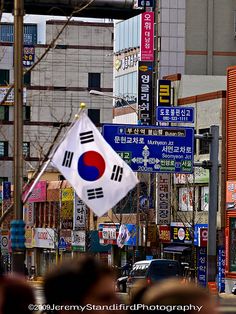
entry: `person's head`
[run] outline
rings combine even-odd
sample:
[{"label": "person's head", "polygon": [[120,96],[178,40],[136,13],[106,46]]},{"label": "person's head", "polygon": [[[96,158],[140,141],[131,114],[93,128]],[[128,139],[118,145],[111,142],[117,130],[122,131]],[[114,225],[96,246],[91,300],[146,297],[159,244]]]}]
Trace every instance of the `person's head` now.
[{"label": "person's head", "polygon": [[[66,305],[81,305],[83,306],[87,304],[98,305],[109,305],[117,303],[114,286],[114,273],[110,268],[91,257],[81,257],[77,260],[73,260],[60,265],[46,276],[44,282],[44,289],[47,304]],[[71,312],[67,311],[65,313],[69,314]],[[95,312],[99,314],[99,310]]]},{"label": "person's head", "polygon": [[202,314],[214,314],[218,313],[217,310],[216,305],[207,290],[200,287],[194,284],[190,283],[182,283],[178,280],[169,279],[149,287],[142,295],[140,302],[145,305],[152,306],[158,305],[155,311],[152,311],[152,313],[169,313],[171,309],[173,313],[179,313],[183,312],[186,314],[192,314],[198,312]]},{"label": "person's head", "polygon": [[35,299],[33,291],[30,285],[26,282],[24,278],[20,277],[17,275],[8,275],[0,277],[0,314],[10,314],[14,313],[21,314],[28,314],[33,313],[33,310],[29,308],[29,304],[35,304]]}]

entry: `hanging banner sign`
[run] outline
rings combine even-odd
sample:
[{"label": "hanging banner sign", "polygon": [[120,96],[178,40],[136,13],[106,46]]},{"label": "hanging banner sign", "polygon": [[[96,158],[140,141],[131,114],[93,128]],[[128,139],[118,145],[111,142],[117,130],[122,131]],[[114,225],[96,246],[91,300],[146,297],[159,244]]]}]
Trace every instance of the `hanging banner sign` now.
[{"label": "hanging banner sign", "polygon": [[226,264],[225,255],[225,251],[224,247],[218,247],[218,290],[220,293],[225,292],[225,262]]},{"label": "hanging banner sign", "polygon": [[33,226],[34,224],[34,203],[32,202],[28,203],[27,202],[24,206],[24,220],[27,226]]},{"label": "hanging banner sign", "polygon": [[74,197],[74,193],[72,188],[64,188],[66,189],[62,189],[61,192],[61,200],[62,202],[73,201]]},{"label": "hanging banner sign", "polygon": [[171,189],[170,182],[170,174],[166,174],[162,173],[164,174],[158,174],[157,195],[157,207],[156,224],[159,225],[169,225],[171,216],[170,213],[170,187]]},{"label": "hanging banner sign", "polygon": [[154,61],[154,12],[143,12],[141,16],[141,61]]},{"label": "hanging banner sign", "polygon": [[72,236],[72,250],[75,251],[79,251],[83,252],[85,251],[86,239],[86,235],[85,231],[74,231],[73,229]]},{"label": "hanging banner sign", "polygon": [[86,204],[78,197],[76,193],[74,195],[74,211],[73,228],[74,230],[81,229],[85,229],[86,225],[86,221],[87,209]]}]

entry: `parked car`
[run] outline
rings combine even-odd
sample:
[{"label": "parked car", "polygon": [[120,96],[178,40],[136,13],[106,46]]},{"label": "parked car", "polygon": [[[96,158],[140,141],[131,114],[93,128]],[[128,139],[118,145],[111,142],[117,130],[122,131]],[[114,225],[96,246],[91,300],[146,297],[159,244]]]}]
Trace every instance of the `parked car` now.
[{"label": "parked car", "polygon": [[174,260],[164,259],[155,259],[151,260],[145,260],[137,262],[134,264],[132,269],[127,280],[127,291],[130,296],[131,292],[131,289],[133,289],[136,281],[142,279],[142,280],[146,280],[147,284],[151,284],[170,277],[178,277],[182,275],[181,268],[179,262]]},{"label": "parked car", "polygon": [[232,294],[236,295],[236,283],[234,283],[234,285],[231,292],[232,292]]}]

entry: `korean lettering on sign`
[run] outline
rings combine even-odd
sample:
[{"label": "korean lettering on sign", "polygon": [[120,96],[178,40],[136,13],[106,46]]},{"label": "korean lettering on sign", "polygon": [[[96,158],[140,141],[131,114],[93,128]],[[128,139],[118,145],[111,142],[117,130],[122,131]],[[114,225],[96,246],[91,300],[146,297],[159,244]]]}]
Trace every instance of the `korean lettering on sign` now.
[{"label": "korean lettering on sign", "polygon": [[157,224],[160,225],[166,225],[170,224],[170,176],[167,174],[159,174],[158,179],[157,201]]},{"label": "korean lettering on sign", "polygon": [[171,81],[169,80],[159,80],[158,83],[158,106],[171,106]]},{"label": "korean lettering on sign", "polygon": [[74,216],[73,225],[73,229],[78,230],[76,229],[85,228],[86,226],[86,220],[87,208],[84,202],[80,199],[79,198],[75,192],[74,199]]},{"label": "korean lettering on sign", "polygon": [[170,226],[159,226],[159,239],[161,243],[169,243],[171,240],[170,230]]},{"label": "korean lettering on sign", "polygon": [[190,230],[190,229],[186,227],[172,226],[171,227],[171,238],[172,242],[177,243],[191,243],[192,241]]},{"label": "korean lettering on sign", "polygon": [[200,247],[198,251],[198,265],[197,270],[198,268],[197,276],[199,284],[200,284],[204,287],[206,287],[206,283],[207,277],[206,279],[207,263],[207,248],[205,247]]},{"label": "korean lettering on sign", "polygon": [[26,67],[30,67],[34,64],[35,56],[35,47],[33,46],[24,46],[23,51],[23,66]]},{"label": "korean lettering on sign", "polygon": [[224,247],[219,247],[218,250],[218,290],[220,293],[225,292],[225,263],[226,265],[225,251]]},{"label": "korean lettering on sign", "polygon": [[143,14],[142,12],[141,25],[141,61],[154,61],[154,12],[144,12]]},{"label": "korean lettering on sign", "polygon": [[150,125],[152,122],[153,100],[153,88],[152,84],[153,66],[152,62],[145,62],[139,61],[138,72],[138,97],[139,117],[141,125]]}]

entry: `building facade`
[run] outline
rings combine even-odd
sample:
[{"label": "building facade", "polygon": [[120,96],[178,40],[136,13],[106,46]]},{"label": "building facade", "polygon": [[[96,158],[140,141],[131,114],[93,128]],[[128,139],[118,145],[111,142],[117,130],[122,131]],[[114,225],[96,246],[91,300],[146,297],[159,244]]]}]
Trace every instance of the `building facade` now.
[{"label": "building facade", "polygon": [[[113,51],[113,23],[72,21],[65,29],[58,39],[56,43],[36,66],[33,71],[27,74],[24,79],[25,88],[24,97],[24,152],[26,161],[24,165],[24,176],[27,177],[27,170],[37,169],[40,161],[46,153],[53,142],[59,127],[63,123],[68,126],[79,109],[80,103],[85,102],[87,113],[97,126],[105,122],[112,122],[112,104],[108,99],[90,96],[89,91],[94,88],[104,92],[112,92],[112,57],[109,53]],[[1,157],[0,168],[1,180],[12,181],[13,153],[12,145],[13,141],[13,99],[9,100],[1,106],[1,133],[0,137]],[[6,35],[12,28],[5,23],[2,27],[2,39],[0,45],[1,52],[0,73],[1,95],[2,99],[13,79],[13,48],[10,34],[6,39]],[[31,30],[34,26],[34,34],[30,37],[25,31],[25,37],[29,40],[25,43],[31,47],[35,62],[42,55],[63,26],[65,21],[50,20],[46,24],[46,44],[36,44],[37,30],[37,25],[31,25]],[[62,135],[66,128],[62,128]]]}]

